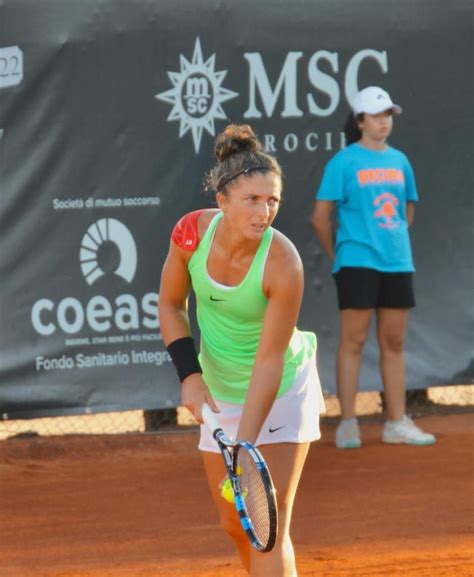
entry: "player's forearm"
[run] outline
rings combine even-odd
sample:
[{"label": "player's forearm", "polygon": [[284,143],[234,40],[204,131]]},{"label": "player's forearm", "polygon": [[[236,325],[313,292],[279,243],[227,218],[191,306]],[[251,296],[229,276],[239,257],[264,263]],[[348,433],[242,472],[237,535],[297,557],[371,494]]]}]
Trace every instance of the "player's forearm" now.
[{"label": "player's forearm", "polygon": [[265,362],[267,363],[258,363],[254,368],[246,397],[244,408],[237,435],[237,439],[245,440],[255,443],[265,420],[269,413],[275,400],[281,381],[283,369],[283,356],[281,359]]},{"label": "player's forearm", "polygon": [[180,338],[191,336],[191,330],[187,310],[180,307],[177,307],[171,304],[159,301],[158,313],[161,332],[165,345],[169,345],[172,342]]}]

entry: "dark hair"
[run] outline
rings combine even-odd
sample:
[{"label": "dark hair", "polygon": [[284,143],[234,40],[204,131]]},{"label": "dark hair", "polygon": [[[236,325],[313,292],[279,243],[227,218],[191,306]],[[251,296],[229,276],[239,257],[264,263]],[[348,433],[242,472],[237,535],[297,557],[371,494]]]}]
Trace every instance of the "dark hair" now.
[{"label": "dark hair", "polygon": [[241,176],[256,173],[264,174],[270,171],[282,178],[282,170],[276,159],[263,151],[262,145],[249,125],[242,125],[230,124],[216,138],[214,151],[218,163],[209,172],[205,178],[205,189],[226,194],[227,186]]},{"label": "dark hair", "polygon": [[362,136],[362,132],[359,126],[359,122],[362,122],[364,118],[364,113],[362,113],[355,115],[351,112],[347,118],[343,129],[345,136],[346,141],[346,145],[349,145],[360,140]]}]

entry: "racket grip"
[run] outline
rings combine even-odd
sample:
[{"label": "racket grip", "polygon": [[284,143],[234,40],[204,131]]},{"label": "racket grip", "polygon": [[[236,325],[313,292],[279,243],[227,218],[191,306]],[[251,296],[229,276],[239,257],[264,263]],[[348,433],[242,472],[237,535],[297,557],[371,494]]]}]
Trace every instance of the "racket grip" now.
[{"label": "racket grip", "polygon": [[221,429],[221,428],[214,414],[209,405],[205,403],[202,407],[202,416],[203,420],[212,432]]}]

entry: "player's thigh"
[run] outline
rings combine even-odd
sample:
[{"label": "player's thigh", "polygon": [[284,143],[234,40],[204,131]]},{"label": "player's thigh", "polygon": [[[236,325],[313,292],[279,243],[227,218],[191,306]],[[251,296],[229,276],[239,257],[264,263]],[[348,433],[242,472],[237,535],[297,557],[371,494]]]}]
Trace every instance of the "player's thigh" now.
[{"label": "player's thigh", "polygon": [[274,443],[276,444],[262,445],[259,447],[266,461],[272,477],[275,486],[278,504],[280,513],[291,512],[296,492],[307,456],[309,451],[310,443]]},{"label": "player's thigh", "polygon": [[218,509],[220,517],[221,523],[227,531],[233,533],[240,525],[240,521],[235,506],[224,499],[221,495],[221,491],[220,486],[221,482],[227,478],[227,471],[220,453],[219,454],[206,451],[201,451],[207,478],[212,498]]}]

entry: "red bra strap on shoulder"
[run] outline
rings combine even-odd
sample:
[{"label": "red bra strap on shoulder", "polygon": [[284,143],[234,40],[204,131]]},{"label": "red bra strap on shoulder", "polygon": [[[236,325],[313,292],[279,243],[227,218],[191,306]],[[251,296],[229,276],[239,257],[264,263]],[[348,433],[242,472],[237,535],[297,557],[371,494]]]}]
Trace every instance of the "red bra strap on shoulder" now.
[{"label": "red bra strap on shoulder", "polygon": [[197,248],[199,243],[198,224],[199,215],[206,209],[201,209],[188,213],[182,217],[175,226],[172,232],[171,239],[178,247],[188,251],[195,251]]}]

